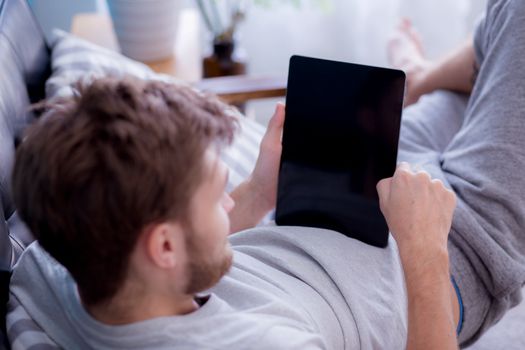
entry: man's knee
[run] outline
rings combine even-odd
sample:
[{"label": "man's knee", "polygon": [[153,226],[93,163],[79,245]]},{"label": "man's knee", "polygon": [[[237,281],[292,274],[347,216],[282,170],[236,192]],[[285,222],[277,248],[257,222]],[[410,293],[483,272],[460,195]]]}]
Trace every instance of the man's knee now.
[{"label": "man's knee", "polygon": [[498,28],[503,28],[509,26],[517,31],[521,31],[522,24],[525,17],[525,1],[521,0],[492,0],[488,5],[487,15],[493,27]]}]

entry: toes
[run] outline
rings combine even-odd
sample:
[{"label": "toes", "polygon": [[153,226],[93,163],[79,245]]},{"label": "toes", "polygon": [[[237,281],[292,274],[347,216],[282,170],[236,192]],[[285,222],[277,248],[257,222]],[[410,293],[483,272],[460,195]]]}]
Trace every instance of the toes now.
[{"label": "toes", "polygon": [[[421,37],[419,33],[413,26],[412,22],[409,18],[403,17],[401,19],[393,33],[390,35],[389,42],[389,51],[407,51],[408,54],[413,55],[414,53],[424,59],[424,51]],[[397,52],[390,52],[396,56]]]},{"label": "toes", "polygon": [[399,27],[401,29],[410,29],[412,26],[412,24],[409,18],[405,17],[403,17],[400,22]]},{"label": "toes", "polygon": [[410,37],[415,46],[418,50],[421,55],[424,56],[423,44],[422,39],[419,33],[412,27],[408,30],[408,34]]}]

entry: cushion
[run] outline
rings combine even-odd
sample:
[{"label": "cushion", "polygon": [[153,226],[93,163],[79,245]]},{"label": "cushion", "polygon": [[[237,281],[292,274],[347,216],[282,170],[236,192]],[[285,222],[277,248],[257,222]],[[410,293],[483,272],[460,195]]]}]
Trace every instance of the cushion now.
[{"label": "cushion", "polygon": [[11,346],[12,350],[21,349],[45,349],[52,350],[60,348],[31,318],[22,305],[20,305],[16,298],[11,297],[8,307],[8,313],[6,322]]}]

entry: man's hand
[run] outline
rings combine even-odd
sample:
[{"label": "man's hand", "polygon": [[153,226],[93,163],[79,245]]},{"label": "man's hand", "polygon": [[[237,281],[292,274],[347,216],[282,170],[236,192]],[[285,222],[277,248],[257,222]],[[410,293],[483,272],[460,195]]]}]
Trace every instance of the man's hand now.
[{"label": "man's hand", "polygon": [[427,172],[412,172],[408,163],[401,163],[396,170],[393,177],[381,180],[377,186],[380,202],[380,207],[385,217],[391,232],[396,240],[403,260],[418,259],[414,262],[403,261],[412,265],[420,265],[422,259],[432,258],[434,254],[438,254],[447,250],[447,240],[456,203],[455,194],[446,188],[440,180],[432,180]]},{"label": "man's hand", "polygon": [[270,210],[275,207],[276,203],[279,166],[282,150],[282,145],[281,141],[285,115],[285,107],[283,103],[278,103],[274,114],[269,123],[265,134],[261,142],[259,155],[254,169],[249,180],[253,191],[258,194],[258,199]]},{"label": "man's hand", "polygon": [[233,191],[231,195],[236,204],[232,211],[229,213],[230,221],[231,233],[236,232],[253,227],[276,205],[278,174],[282,148],[281,140],[284,121],[284,105],[279,103],[273,116],[270,121],[266,132],[261,142],[259,155],[254,169],[250,177]]},{"label": "man's hand", "polygon": [[456,328],[459,311],[458,300],[450,280],[447,241],[456,202],[455,194],[444,187],[440,180],[432,180],[427,172],[412,172],[408,164],[400,163],[392,178],[381,180],[377,186],[381,209],[387,221],[390,230],[397,242],[405,275],[408,299],[408,329],[407,350],[419,349],[432,350],[457,349]]}]

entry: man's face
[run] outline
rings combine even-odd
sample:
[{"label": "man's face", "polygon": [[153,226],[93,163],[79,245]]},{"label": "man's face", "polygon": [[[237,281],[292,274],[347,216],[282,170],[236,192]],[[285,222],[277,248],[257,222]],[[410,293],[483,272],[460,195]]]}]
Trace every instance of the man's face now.
[{"label": "man's face", "polygon": [[189,212],[190,218],[189,224],[185,231],[186,249],[188,261],[187,268],[187,277],[186,294],[194,294],[209,288],[216,284],[229,269],[232,263],[232,250],[227,238],[230,230],[229,212],[233,208],[234,203],[230,196],[224,191],[228,177],[228,170],[224,164],[219,158],[215,150],[211,149],[204,154],[204,180],[197,189],[192,199]]}]

